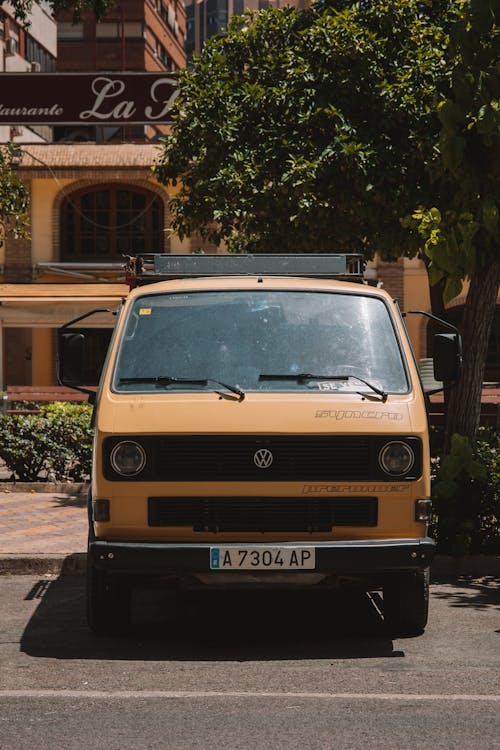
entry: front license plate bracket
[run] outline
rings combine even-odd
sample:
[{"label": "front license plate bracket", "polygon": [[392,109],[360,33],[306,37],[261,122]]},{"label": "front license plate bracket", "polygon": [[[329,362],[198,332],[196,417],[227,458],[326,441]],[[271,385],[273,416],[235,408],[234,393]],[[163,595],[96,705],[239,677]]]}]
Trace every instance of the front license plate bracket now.
[{"label": "front license plate bracket", "polygon": [[286,547],[282,546],[266,547],[245,547],[219,546],[210,548],[210,570],[269,570],[282,571],[315,570],[315,547]]}]

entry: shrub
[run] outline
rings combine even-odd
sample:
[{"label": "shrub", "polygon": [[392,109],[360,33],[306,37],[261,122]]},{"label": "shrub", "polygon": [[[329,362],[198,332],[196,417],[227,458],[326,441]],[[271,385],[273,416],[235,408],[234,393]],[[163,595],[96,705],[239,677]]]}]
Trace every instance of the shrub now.
[{"label": "shrub", "polygon": [[500,439],[494,432],[480,431],[479,439],[473,444],[463,436],[457,435],[453,436],[449,454],[435,461],[435,475],[433,483],[433,499],[437,515],[434,532],[437,539],[439,552],[454,555],[485,553],[500,554]]},{"label": "shrub", "polygon": [[93,432],[90,424],[92,411],[92,407],[87,404],[76,404],[56,402],[41,406],[38,414],[3,414],[0,419],[0,455],[7,467],[11,471],[22,481],[34,481],[52,475],[57,480],[71,479],[75,481],[85,480],[90,474]]}]

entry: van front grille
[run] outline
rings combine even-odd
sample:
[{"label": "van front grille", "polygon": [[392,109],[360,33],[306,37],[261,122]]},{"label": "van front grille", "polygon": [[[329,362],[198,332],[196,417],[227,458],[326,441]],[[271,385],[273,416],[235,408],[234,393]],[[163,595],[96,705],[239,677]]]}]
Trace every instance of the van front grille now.
[{"label": "van front grille", "polygon": [[[348,478],[367,479],[370,475],[370,454],[368,440],[357,437],[345,437],[341,439],[306,437],[232,437],[192,437],[186,438],[161,438],[158,447],[158,467],[167,466],[175,472],[176,478],[184,477],[193,480],[257,481],[298,480],[309,478]],[[274,458],[268,469],[256,466],[255,455],[258,450],[269,450]]]},{"label": "van front grille", "polygon": [[153,527],[190,527],[196,532],[327,532],[338,526],[377,526],[378,502],[376,497],[343,497],[320,499],[309,499],[282,497],[172,497],[149,497],[148,502],[148,524]]}]

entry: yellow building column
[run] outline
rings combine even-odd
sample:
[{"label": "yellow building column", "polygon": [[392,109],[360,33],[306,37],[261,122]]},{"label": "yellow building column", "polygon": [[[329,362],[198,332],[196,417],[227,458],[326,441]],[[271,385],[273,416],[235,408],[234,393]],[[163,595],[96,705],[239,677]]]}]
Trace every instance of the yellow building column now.
[{"label": "yellow building column", "polygon": [[[428,276],[424,263],[417,258],[410,259],[404,258],[404,290],[405,310],[419,309],[431,312]],[[414,350],[417,361],[427,356],[425,334],[429,320],[419,315],[407,315],[405,322]]]},{"label": "yellow building column", "polygon": [[55,354],[54,349],[54,329],[46,328],[34,328],[32,331],[32,385],[54,385]]}]

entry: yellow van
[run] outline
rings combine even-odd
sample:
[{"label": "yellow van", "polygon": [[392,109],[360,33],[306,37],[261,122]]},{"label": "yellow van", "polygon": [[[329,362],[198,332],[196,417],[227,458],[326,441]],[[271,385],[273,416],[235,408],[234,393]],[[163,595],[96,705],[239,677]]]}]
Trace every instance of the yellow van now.
[{"label": "yellow van", "polygon": [[[129,621],[131,584],[137,576],[161,578],[168,587],[319,587],[326,590],[347,585],[382,591],[386,624],[393,634],[422,633],[428,617],[429,567],[436,544],[426,535],[431,511],[429,439],[425,398],[403,319],[395,301],[384,290],[364,284],[362,257],[337,255],[185,256],[157,255],[134,260],[134,288],[122,304],[100,380],[95,407],[95,444],[89,508],[88,583],[88,621],[94,632],[119,632]],[[60,379],[65,385],[82,386],[88,336],[70,324],[61,337]],[[457,378],[461,351],[456,333],[435,336],[436,378],[450,380]]]}]

